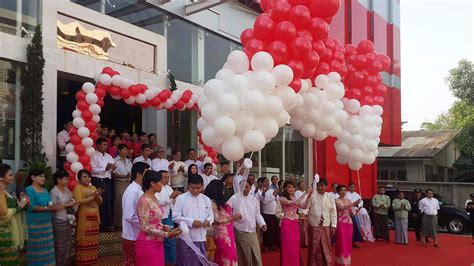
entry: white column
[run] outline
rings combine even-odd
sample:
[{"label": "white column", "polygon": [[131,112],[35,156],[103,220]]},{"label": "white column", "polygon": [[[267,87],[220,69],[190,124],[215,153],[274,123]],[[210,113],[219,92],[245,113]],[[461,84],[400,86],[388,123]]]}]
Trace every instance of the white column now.
[{"label": "white column", "polygon": [[20,97],[22,88],[21,81],[21,66],[18,64],[13,64],[16,70],[15,91],[15,128],[14,141],[15,145],[14,152],[14,171],[18,171],[20,169],[21,151],[21,141],[20,137],[21,131],[21,104]]}]

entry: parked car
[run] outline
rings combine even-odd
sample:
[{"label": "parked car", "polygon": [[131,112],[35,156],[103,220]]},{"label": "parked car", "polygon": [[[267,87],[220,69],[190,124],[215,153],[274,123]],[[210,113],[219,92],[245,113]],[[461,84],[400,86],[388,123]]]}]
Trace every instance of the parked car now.
[{"label": "parked car", "polygon": [[[450,233],[455,234],[461,234],[467,231],[469,222],[469,217],[465,210],[465,209],[457,207],[449,203],[446,198],[439,194],[434,193],[434,197],[439,200],[440,208],[438,212],[438,225],[442,227],[447,229]],[[415,194],[413,190],[398,190],[404,192],[406,199],[411,202],[415,198]],[[390,197],[392,202],[397,196],[397,189],[386,189],[386,195]],[[390,207],[389,214],[389,227],[390,229],[394,228],[394,212]],[[371,204],[371,200],[366,199],[368,200],[364,200],[364,206],[366,206],[367,211],[371,212],[372,208]],[[409,219],[409,228],[414,228],[414,221],[412,216],[410,214]],[[422,194],[422,198],[426,196],[424,192]]]}]

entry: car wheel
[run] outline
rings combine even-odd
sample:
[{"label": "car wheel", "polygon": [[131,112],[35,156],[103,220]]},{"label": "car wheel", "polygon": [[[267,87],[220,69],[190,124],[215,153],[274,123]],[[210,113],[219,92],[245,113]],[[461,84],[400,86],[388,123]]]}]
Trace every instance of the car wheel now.
[{"label": "car wheel", "polygon": [[388,218],[388,226],[389,230],[395,229],[394,228],[394,220],[392,218]]},{"label": "car wheel", "polygon": [[448,231],[453,234],[462,234],[464,231],[466,227],[465,225],[465,221],[457,217],[453,217],[448,221],[447,226],[446,225]]}]

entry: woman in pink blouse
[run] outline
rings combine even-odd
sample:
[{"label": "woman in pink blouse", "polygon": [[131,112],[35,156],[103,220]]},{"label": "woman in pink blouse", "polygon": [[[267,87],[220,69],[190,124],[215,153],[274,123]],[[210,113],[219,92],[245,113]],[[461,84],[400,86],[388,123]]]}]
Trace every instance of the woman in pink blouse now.
[{"label": "woman in pink blouse", "polygon": [[137,210],[141,228],[135,244],[136,256],[136,266],[164,266],[164,254],[163,239],[167,237],[172,238],[178,236],[181,232],[180,228],[171,230],[168,226],[160,224],[164,215],[161,207],[154,194],[162,190],[162,183],[160,182],[162,177],[162,171],[158,172],[150,170],[145,173],[142,188],[144,193],[139,200],[137,206]]},{"label": "woman in pink blouse", "polygon": [[281,266],[289,266],[300,265],[300,233],[298,219],[297,209],[303,207],[303,200],[307,196],[311,198],[312,190],[308,188],[308,192],[304,192],[298,199],[295,195],[296,187],[295,182],[288,180],[284,182],[282,195],[279,199],[284,215],[281,221]]},{"label": "woman in pink blouse", "polygon": [[360,199],[352,203],[351,200],[345,198],[347,189],[345,185],[338,185],[336,190],[339,196],[339,198],[335,200],[337,211],[337,218],[336,241],[336,249],[335,253],[336,257],[336,266],[346,266],[351,265],[352,241],[353,228],[351,216],[352,208],[360,203]]}]

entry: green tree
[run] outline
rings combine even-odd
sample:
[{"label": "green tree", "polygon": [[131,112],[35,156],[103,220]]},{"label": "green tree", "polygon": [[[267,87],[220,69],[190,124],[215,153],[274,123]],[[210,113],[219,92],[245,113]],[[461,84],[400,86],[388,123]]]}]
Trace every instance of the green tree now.
[{"label": "green tree", "polygon": [[21,104],[21,141],[23,153],[28,163],[37,162],[46,162],[46,157],[43,151],[42,140],[43,106],[43,72],[45,61],[43,55],[42,34],[40,24],[35,29],[35,33],[30,44],[27,47],[27,64],[22,68],[21,79],[23,87],[20,98]]},{"label": "green tree", "polygon": [[472,63],[467,60],[461,60],[456,68],[449,70],[450,75],[446,79],[453,94],[459,100],[456,100],[447,112],[441,114],[432,122],[426,122],[421,125],[422,129],[429,130],[460,129],[460,133],[457,135],[456,141],[460,148],[462,154],[470,158],[474,158],[474,68]]}]

